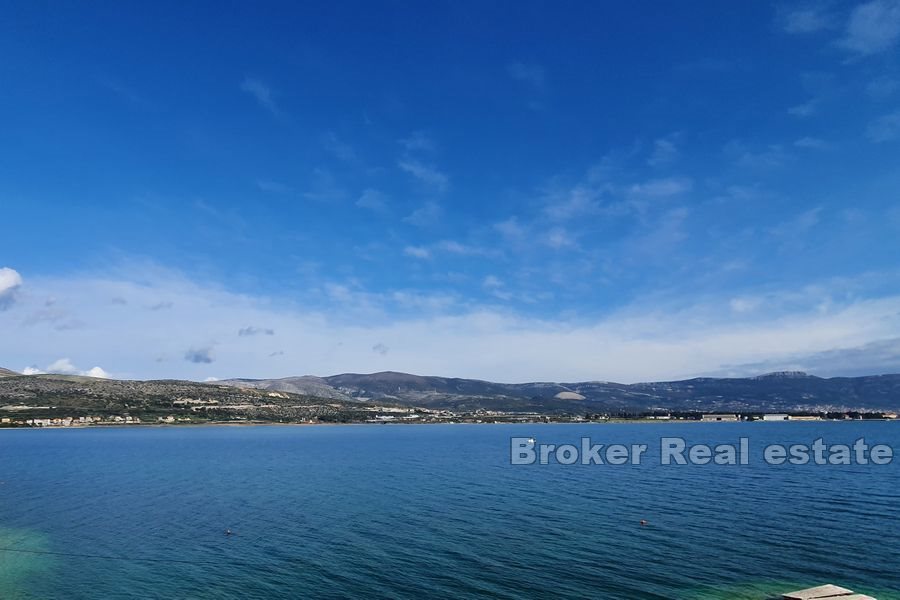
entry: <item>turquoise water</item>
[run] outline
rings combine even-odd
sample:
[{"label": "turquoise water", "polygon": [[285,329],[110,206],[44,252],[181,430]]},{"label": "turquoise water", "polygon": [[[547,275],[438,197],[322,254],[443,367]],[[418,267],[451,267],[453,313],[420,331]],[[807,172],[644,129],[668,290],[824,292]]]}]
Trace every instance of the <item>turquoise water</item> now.
[{"label": "turquoise water", "polygon": [[[900,460],[887,466],[769,466],[758,457],[764,445],[775,442],[810,443],[820,435],[829,443],[850,443],[862,435],[871,443],[889,443],[900,455],[900,423],[743,423],[683,424],[226,427],[0,431],[0,547],[31,552],[0,551],[0,598],[212,598],[392,597],[688,599],[747,599],[831,581],[888,600],[900,597]],[[635,466],[510,465],[510,436],[535,437],[539,442],[576,443],[584,435],[599,443],[649,444],[646,462]],[[754,455],[749,466],[661,466],[656,452],[660,437],[681,435],[693,443],[733,443],[748,435]]]}]

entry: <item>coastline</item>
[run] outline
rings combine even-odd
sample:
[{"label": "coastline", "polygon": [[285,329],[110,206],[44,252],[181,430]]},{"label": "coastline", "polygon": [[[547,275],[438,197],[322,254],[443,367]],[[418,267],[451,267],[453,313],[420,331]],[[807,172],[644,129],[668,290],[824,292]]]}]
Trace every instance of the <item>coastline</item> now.
[{"label": "coastline", "polygon": [[346,426],[429,426],[452,425],[488,426],[497,425],[538,426],[551,425],[650,425],[700,424],[713,424],[721,426],[749,423],[773,423],[777,424],[790,423],[833,423],[900,422],[898,419],[874,418],[870,419],[836,419],[773,421],[764,421],[760,420],[748,421],[715,422],[690,419],[669,420],[649,419],[614,419],[590,421],[578,421],[478,422],[465,421],[433,422],[390,421],[382,422],[349,422],[345,423],[333,422],[302,423],[298,422],[248,421],[239,422],[231,421],[213,421],[198,423],[153,423],[77,425],[67,426],[55,425],[36,427],[30,426],[0,427],[0,432],[8,431],[65,430],[90,430],[111,429],[124,430],[154,428],[186,429],[191,428],[222,427],[323,427]]}]

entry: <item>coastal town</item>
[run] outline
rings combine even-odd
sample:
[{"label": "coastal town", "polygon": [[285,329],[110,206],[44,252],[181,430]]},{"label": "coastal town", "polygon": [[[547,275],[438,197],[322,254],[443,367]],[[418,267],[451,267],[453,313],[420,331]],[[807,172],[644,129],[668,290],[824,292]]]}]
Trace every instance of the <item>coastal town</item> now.
[{"label": "coastal town", "polygon": [[[344,423],[389,424],[444,424],[467,423],[474,424],[497,423],[564,423],[685,422],[717,423],[739,422],[834,421],[857,420],[895,420],[900,418],[896,412],[842,412],[814,414],[799,414],[777,413],[753,414],[718,413],[594,414],[576,415],[497,411],[481,409],[469,412],[385,406],[360,406],[361,414],[355,418],[338,420],[318,417],[291,420],[256,418],[236,415],[226,418],[211,416],[202,404],[193,403],[186,413],[168,414],[150,419],[128,414],[31,418],[0,417],[0,428],[70,428],[103,426],[237,424],[329,424]],[[2,406],[0,411],[36,409],[28,406]]]}]

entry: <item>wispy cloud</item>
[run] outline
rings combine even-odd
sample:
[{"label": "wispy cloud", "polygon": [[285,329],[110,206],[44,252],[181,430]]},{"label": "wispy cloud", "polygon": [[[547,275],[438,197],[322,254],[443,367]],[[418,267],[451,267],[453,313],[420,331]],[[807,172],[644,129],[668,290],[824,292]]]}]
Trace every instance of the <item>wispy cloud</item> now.
[{"label": "wispy cloud", "polygon": [[900,139],[900,111],[881,116],[870,123],[867,129],[867,137],[874,142],[879,143],[895,141]]},{"label": "wispy cloud", "polygon": [[428,227],[437,223],[441,218],[443,214],[443,210],[439,204],[433,201],[429,201],[412,211],[412,212],[402,220],[411,225],[418,227]]},{"label": "wispy cloud", "polygon": [[812,116],[817,112],[818,103],[818,99],[813,99],[801,104],[793,106],[788,109],[788,113],[796,117],[804,118]]},{"label": "wispy cloud", "polygon": [[482,287],[486,293],[500,300],[507,301],[513,299],[514,295],[507,289],[505,284],[501,279],[494,275],[487,275],[482,282]]},{"label": "wispy cloud", "polygon": [[404,158],[397,162],[400,169],[409,174],[432,190],[438,192],[445,192],[449,185],[449,177],[432,165],[428,165],[412,158]]},{"label": "wispy cloud", "polygon": [[866,93],[872,98],[876,100],[882,101],[891,97],[900,90],[900,79],[884,76],[873,79],[866,87]]},{"label": "wispy cloud", "polygon": [[577,247],[577,241],[574,235],[569,231],[562,227],[554,227],[545,232],[543,238],[543,242],[552,249],[559,250]]},{"label": "wispy cloud", "polygon": [[247,77],[241,83],[240,89],[254,98],[258,103],[262,107],[277,117],[282,116],[282,112],[275,101],[272,89],[267,85],[258,79]]},{"label": "wispy cloud", "polygon": [[281,194],[290,192],[293,188],[283,183],[271,180],[259,180],[255,183],[259,189],[264,192],[276,194]]},{"label": "wispy cloud", "polygon": [[4,267],[0,269],[0,311],[9,309],[15,301],[18,293],[23,283],[21,275],[15,270],[8,267]]},{"label": "wispy cloud", "polygon": [[[132,280],[56,278],[34,283],[33,297],[68,295],[82,318],[98,323],[95,330],[22,337],[14,346],[0,344],[0,364],[12,364],[26,356],[52,363],[61,355],[75,359],[54,366],[67,370],[75,369],[80,356],[98,357],[91,361],[130,364],[140,377],[207,377],[206,367],[213,358],[222,377],[264,372],[282,376],[299,374],[297,364],[307,373],[327,375],[339,370],[364,372],[383,369],[382,357],[373,350],[373,342],[390,344],[392,362],[407,371],[515,381],[609,379],[627,381],[676,378],[720,371],[734,365],[800,363],[817,365],[821,375],[842,373],[840,362],[815,360],[823,353],[853,351],[855,368],[884,351],[883,341],[900,338],[900,296],[879,295],[855,282],[826,282],[783,289],[782,296],[767,294],[761,309],[753,310],[754,293],[737,295],[731,291],[718,297],[668,300],[658,297],[636,300],[596,318],[544,319],[519,315],[478,304],[455,305],[452,298],[399,292],[376,299],[361,289],[344,287],[343,302],[354,302],[360,293],[370,301],[418,309],[412,317],[364,318],[345,323],[347,305],[342,303],[325,313],[296,306],[274,306],[265,299],[227,292],[218,287],[192,283],[175,274]],[[171,297],[179,307],[161,338],[157,316],[140,309],[140,299],[148,294],[148,286],[154,295]],[[274,356],[265,336],[235,339],[236,323],[269,323],[279,334],[279,349],[286,353]],[[112,289],[128,300],[127,317],[104,322]],[[485,292],[518,293],[498,276],[490,280],[486,274],[480,283]],[[125,335],[134,342],[127,348],[110,348],[102,341]],[[0,312],[0,331],[14,330],[14,315]],[[190,340],[217,338],[214,357],[210,345],[192,346]],[[897,274],[873,274],[875,290]],[[186,360],[155,363],[158,356],[184,356]]]},{"label": "wispy cloud", "polygon": [[833,26],[835,20],[833,15],[827,12],[823,5],[811,5],[785,7],[779,10],[777,16],[777,24],[786,32],[792,34],[809,34],[818,32]]},{"label": "wispy cloud", "polygon": [[769,229],[770,234],[776,238],[776,241],[780,243],[783,250],[793,250],[804,247],[807,243],[806,236],[811,230],[818,226],[821,220],[822,207],[815,207],[797,214],[793,217],[775,225]]},{"label": "wispy cloud", "polygon": [[874,0],[857,6],[852,12],[844,36],[839,43],[842,47],[861,55],[870,55],[886,51],[894,47],[900,37],[900,0]]},{"label": "wispy cloud", "polygon": [[300,194],[304,199],[320,202],[332,202],[344,200],[348,197],[348,192],[341,183],[330,170],[322,168],[314,168],[308,181],[308,187]]},{"label": "wispy cloud", "polygon": [[442,240],[428,246],[423,245],[417,246],[407,246],[403,249],[405,255],[420,259],[429,259],[434,257],[439,254],[455,255],[461,257],[493,257],[498,255],[498,252],[485,247],[462,243],[454,240]]},{"label": "wispy cloud", "polygon": [[369,188],[364,190],[356,202],[355,205],[360,208],[370,210],[376,212],[383,212],[387,211],[388,205],[388,199],[387,195],[373,188]]},{"label": "wispy cloud", "polygon": [[434,245],[436,249],[447,253],[462,256],[487,256],[494,253],[483,247],[463,243],[453,240],[441,240]]},{"label": "wispy cloud", "polygon": [[675,162],[680,154],[677,141],[680,136],[677,133],[661,138],[654,141],[652,151],[647,161],[650,166],[655,167],[667,166]]},{"label": "wispy cloud", "polygon": [[727,154],[733,156],[735,165],[742,168],[763,170],[779,168],[784,166],[793,158],[781,144],[772,144],[764,148],[750,147],[740,141],[732,141],[727,144],[725,150]]},{"label": "wispy cloud", "polygon": [[663,197],[679,195],[691,191],[694,182],[687,178],[665,178],[663,179],[655,179],[640,183],[634,184],[628,190],[630,194],[635,195],[649,197]]},{"label": "wispy cloud", "polygon": [[798,148],[821,150],[827,149],[831,147],[829,143],[819,138],[807,136],[795,140],[793,145]]},{"label": "wispy cloud", "polygon": [[328,152],[340,160],[352,163],[358,160],[357,154],[353,146],[339,138],[335,132],[327,132],[322,139],[323,145]]},{"label": "wispy cloud", "polygon": [[421,151],[428,152],[432,152],[436,150],[437,146],[434,140],[428,134],[423,131],[414,131],[408,136],[399,140],[399,144],[408,152],[417,152]]},{"label": "wispy cloud", "polygon": [[599,210],[600,206],[598,199],[600,193],[597,189],[581,185],[570,189],[551,192],[548,196],[544,212],[551,220],[564,221],[590,214],[595,213]]},{"label": "wispy cloud", "polygon": [[513,216],[503,221],[494,224],[492,228],[501,234],[506,241],[515,243],[519,243],[525,240],[527,233],[527,228],[521,223],[517,217]]},{"label": "wispy cloud", "polygon": [[419,246],[406,246],[404,249],[404,254],[418,259],[427,259],[431,258],[431,253],[429,249],[425,247]]},{"label": "wispy cloud", "polygon": [[32,312],[22,320],[22,324],[28,327],[43,325],[50,325],[55,331],[66,331],[79,329],[85,326],[84,322],[73,315],[71,311],[63,308],[50,305],[44,305],[46,306]]}]

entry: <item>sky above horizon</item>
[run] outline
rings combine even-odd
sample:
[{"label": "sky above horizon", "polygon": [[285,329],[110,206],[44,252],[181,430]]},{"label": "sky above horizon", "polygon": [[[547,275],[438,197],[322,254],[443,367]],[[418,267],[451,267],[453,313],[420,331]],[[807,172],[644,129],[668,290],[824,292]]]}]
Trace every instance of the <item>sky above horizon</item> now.
[{"label": "sky above horizon", "polygon": [[0,366],[22,371],[78,373],[125,378],[271,377],[390,370],[506,381],[655,380],[801,369],[825,376],[900,372],[900,0],[864,2],[748,3],[433,2],[58,4],[8,1],[0,12]]}]

